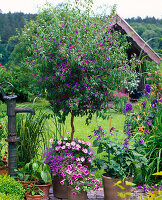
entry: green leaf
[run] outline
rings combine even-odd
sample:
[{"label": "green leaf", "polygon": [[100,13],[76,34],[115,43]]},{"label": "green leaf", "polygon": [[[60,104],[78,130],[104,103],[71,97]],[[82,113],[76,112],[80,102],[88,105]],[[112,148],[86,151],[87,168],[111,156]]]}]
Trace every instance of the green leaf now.
[{"label": "green leaf", "polygon": [[100,143],[96,140],[94,140],[93,145],[93,147],[96,147],[100,145]]},{"label": "green leaf", "polygon": [[46,183],[48,182],[48,176],[46,172],[42,171],[41,172],[41,176],[42,180]]},{"label": "green leaf", "polygon": [[133,196],[132,193],[128,192],[126,192],[125,195],[132,196]]},{"label": "green leaf", "polygon": [[35,172],[38,168],[38,164],[37,163],[33,163],[32,166],[33,171]]}]

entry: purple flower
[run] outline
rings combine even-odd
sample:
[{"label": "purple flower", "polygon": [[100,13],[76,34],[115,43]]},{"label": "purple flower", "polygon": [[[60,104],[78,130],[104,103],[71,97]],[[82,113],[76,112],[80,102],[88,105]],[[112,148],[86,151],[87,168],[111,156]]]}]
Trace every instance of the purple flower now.
[{"label": "purple flower", "polygon": [[150,98],[150,94],[149,96],[151,90],[151,86],[148,84],[146,84],[145,87],[145,91],[144,95],[149,98]]},{"label": "purple flower", "polygon": [[141,144],[144,144],[144,141],[141,137],[139,141]]},{"label": "purple flower", "polygon": [[146,122],[147,125],[151,125],[151,120],[150,120]]},{"label": "purple flower", "polygon": [[143,108],[144,110],[146,107],[146,102],[145,101],[141,103],[141,105]]},{"label": "purple flower", "polygon": [[130,139],[128,138],[127,137],[124,141],[123,146],[125,146],[121,149],[125,149],[123,150],[128,151],[130,142]]},{"label": "purple flower", "polygon": [[127,103],[126,106],[126,111],[131,111],[133,108],[131,103]]},{"label": "purple flower", "polygon": [[158,107],[158,103],[157,99],[152,99],[151,104],[152,108],[153,108],[157,109]]},{"label": "purple flower", "polygon": [[110,130],[110,134],[113,135],[112,132],[113,131],[117,128],[112,127]]}]

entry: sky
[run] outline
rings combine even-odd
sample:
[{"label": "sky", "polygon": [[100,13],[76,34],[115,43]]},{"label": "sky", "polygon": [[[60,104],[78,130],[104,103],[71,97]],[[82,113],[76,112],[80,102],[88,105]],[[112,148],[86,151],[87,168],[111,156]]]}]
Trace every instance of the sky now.
[{"label": "sky", "polygon": [[[102,6],[105,8],[108,6],[107,13],[109,13],[110,9],[110,8],[113,4],[117,4],[117,12],[120,16],[124,18],[128,18],[140,16],[141,18],[145,18],[147,16],[162,19],[162,0],[94,0],[94,9],[95,11],[97,7]],[[51,3],[55,5],[67,0],[0,0],[0,9],[2,13],[6,13],[11,12],[11,13],[15,12],[32,13],[37,13],[39,9],[39,7],[41,8],[47,2]],[[97,9],[98,13],[103,11],[101,9]]]}]

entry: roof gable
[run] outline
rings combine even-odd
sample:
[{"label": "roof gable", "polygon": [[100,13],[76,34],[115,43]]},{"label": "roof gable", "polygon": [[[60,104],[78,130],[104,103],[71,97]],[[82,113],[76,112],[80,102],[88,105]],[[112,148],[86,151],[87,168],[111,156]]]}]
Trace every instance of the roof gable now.
[{"label": "roof gable", "polygon": [[126,34],[130,36],[131,38],[139,47],[145,54],[147,54],[150,59],[155,62],[159,65],[160,65],[160,61],[161,59],[157,53],[143,40],[129,24],[122,18],[117,14],[115,14],[111,22],[111,26],[117,25],[123,29],[126,33]]}]

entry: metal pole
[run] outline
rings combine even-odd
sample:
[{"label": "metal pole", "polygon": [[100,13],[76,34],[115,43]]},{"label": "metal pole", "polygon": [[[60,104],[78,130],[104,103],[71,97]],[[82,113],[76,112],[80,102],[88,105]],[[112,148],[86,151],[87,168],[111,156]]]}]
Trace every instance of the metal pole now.
[{"label": "metal pole", "polygon": [[8,138],[4,139],[8,142],[8,174],[11,176],[16,176],[16,171],[15,173],[14,169],[17,169],[17,159],[16,146],[16,142],[20,140],[19,139],[17,136],[16,129],[16,112],[15,114],[16,100],[17,96],[15,95],[11,96],[8,96],[7,101],[7,106],[8,124]]}]

